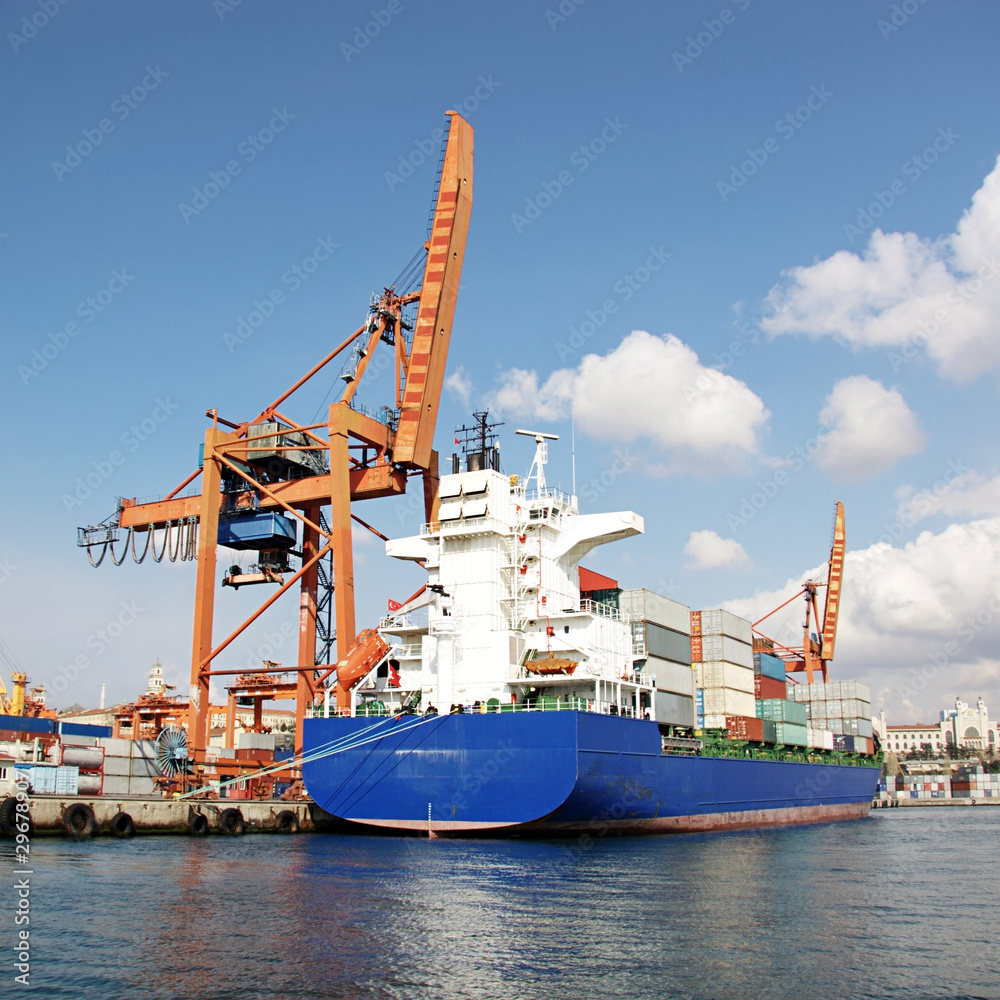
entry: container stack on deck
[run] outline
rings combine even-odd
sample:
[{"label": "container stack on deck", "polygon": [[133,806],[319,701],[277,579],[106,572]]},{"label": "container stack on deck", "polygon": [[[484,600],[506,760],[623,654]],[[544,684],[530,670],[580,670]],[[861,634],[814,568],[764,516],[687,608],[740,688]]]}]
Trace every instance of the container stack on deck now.
[{"label": "container stack on deck", "polygon": [[871,714],[871,695],[869,686],[854,680],[806,683],[788,683],[788,698],[804,707],[809,726],[815,731],[828,731],[834,734],[834,750],[861,753],[874,753],[874,747]]},{"label": "container stack on deck", "polygon": [[640,668],[644,677],[656,679],[655,717],[658,722],[689,727],[694,724],[695,683],[692,668],[692,649],[689,607],[644,589],[631,589],[620,592],[620,608],[632,622],[633,655],[646,658]]},{"label": "container stack on deck", "polygon": [[752,630],[750,623],[723,609],[690,612],[691,652],[697,695],[698,727],[709,729],[727,728],[727,718],[755,718]]}]

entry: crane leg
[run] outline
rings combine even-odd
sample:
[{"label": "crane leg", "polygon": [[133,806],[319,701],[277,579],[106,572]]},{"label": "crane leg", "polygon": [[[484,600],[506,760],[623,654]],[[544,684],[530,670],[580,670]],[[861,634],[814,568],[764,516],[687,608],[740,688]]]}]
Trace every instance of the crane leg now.
[{"label": "crane leg", "polygon": [[[298,665],[304,667],[315,664],[318,567],[316,563],[303,575],[300,585],[300,599]],[[300,671],[297,676],[295,742],[294,751],[297,757],[302,753],[302,743],[303,722],[307,710],[312,703],[316,692],[313,671]],[[319,533],[310,524],[303,524],[303,563],[308,562],[319,550]],[[321,507],[316,506],[304,509],[305,516],[314,524],[319,524]]]},{"label": "crane leg", "polygon": [[[348,436],[350,411],[346,404],[331,404],[329,428],[331,483],[331,536],[333,543],[334,576],[335,586],[334,595],[337,660],[345,660],[356,638],[351,514],[350,509],[350,494]],[[337,706],[339,710],[350,709],[350,692],[338,684],[337,693]]]}]

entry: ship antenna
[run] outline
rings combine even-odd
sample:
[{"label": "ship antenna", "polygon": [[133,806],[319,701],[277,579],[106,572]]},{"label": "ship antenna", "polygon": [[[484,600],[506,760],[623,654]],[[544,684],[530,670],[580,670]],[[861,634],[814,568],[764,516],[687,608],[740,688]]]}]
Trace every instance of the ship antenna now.
[{"label": "ship antenna", "polygon": [[544,432],[518,429],[514,432],[519,435],[533,437],[536,443],[536,450],[532,465],[525,482],[530,481],[533,471],[535,474],[538,496],[542,496],[545,489],[545,478],[544,467],[547,461],[547,440],[558,440],[558,435],[549,434]]},{"label": "ship antenna", "polygon": [[575,414],[571,418],[571,451],[572,473],[572,494],[575,503],[577,494],[576,491],[576,477],[575,454]]}]

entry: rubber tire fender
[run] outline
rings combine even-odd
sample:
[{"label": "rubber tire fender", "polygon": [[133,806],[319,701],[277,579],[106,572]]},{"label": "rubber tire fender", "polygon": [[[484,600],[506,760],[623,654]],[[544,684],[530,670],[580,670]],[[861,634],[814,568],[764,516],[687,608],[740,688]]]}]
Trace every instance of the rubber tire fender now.
[{"label": "rubber tire fender", "polygon": [[230,836],[241,836],[245,833],[246,825],[244,818],[241,812],[238,808],[228,808],[222,811],[219,820],[219,827],[221,831]]},{"label": "rubber tire fender", "polygon": [[85,803],[75,803],[66,807],[62,814],[61,821],[65,833],[74,839],[79,840],[92,838],[98,829],[93,809]]},{"label": "rubber tire fender", "polygon": [[113,836],[120,839],[128,839],[134,836],[136,831],[133,819],[129,814],[123,811],[119,811],[112,818],[110,822],[110,831]]},{"label": "rubber tire fender", "polygon": [[291,810],[283,810],[276,815],[276,832],[283,834],[293,834],[299,832],[299,821],[295,812]]},{"label": "rubber tire fender", "polygon": [[15,825],[16,817],[16,799],[12,795],[4,799],[0,806],[0,830],[6,836],[12,838],[16,835]]},{"label": "rubber tire fender", "polygon": [[187,825],[189,833],[193,836],[198,837],[204,837],[208,835],[209,829],[209,825],[207,817],[202,813],[196,812],[192,812],[189,816]]}]

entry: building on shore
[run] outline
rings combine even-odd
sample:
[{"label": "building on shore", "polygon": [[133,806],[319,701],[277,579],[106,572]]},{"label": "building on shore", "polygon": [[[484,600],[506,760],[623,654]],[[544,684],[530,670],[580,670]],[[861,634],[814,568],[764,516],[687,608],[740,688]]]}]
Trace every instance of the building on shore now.
[{"label": "building on shore", "polygon": [[927,749],[944,756],[948,750],[956,747],[979,751],[989,754],[996,754],[1000,737],[1000,727],[996,721],[990,721],[987,707],[981,696],[973,707],[957,698],[954,707],[940,712],[938,721],[933,723],[915,723],[900,725],[888,725],[884,711],[880,713],[875,727],[885,751],[900,755]]}]

